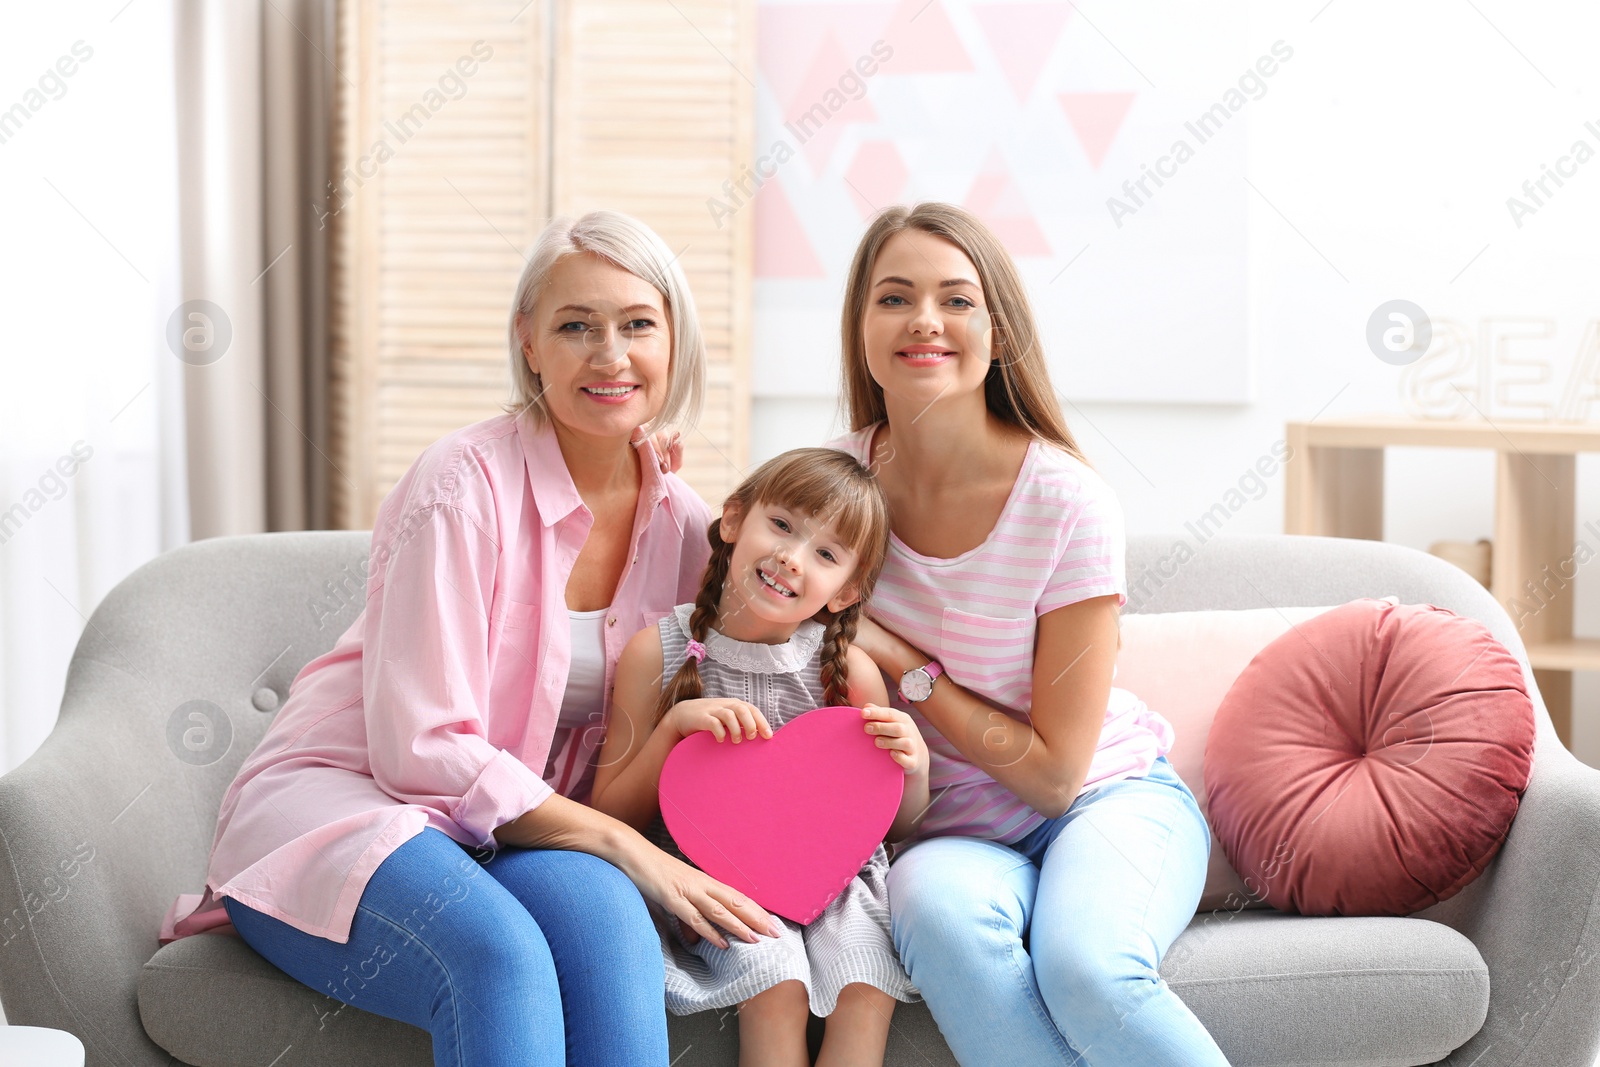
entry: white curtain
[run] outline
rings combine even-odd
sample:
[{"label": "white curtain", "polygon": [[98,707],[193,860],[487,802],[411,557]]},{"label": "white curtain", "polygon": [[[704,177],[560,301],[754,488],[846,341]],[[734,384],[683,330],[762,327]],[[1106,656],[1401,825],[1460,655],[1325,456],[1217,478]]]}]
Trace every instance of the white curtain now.
[{"label": "white curtain", "polygon": [[0,219],[0,772],[12,769],[34,751],[55,725],[70,657],[90,613],[110,589],[141,563],[189,540],[182,368],[165,341],[167,320],[179,302],[172,7],[166,0],[88,4],[8,4],[0,22]]},{"label": "white curtain", "polygon": [[184,363],[191,525],[194,539],[265,530],[265,505],[260,472],[263,466],[262,359],[263,287],[270,262],[262,253],[261,186],[260,3],[256,0],[175,0],[176,84],[181,297],[195,338],[193,354]]},{"label": "white curtain", "polygon": [[[175,8],[177,135],[181,294],[203,348],[183,365],[191,524],[193,538],[324,527],[326,480],[335,475],[327,458],[324,405],[325,230],[318,217],[324,203],[331,102],[334,0],[162,0]],[[227,352],[203,351],[208,336],[213,344],[224,325],[230,334]]]},{"label": "white curtain", "polygon": [[0,117],[0,420],[0,774],[19,765],[55,725],[70,657],[91,613],[108,591],[140,564],[191,539],[324,526],[323,488],[329,476],[323,421],[324,234],[317,221],[325,190],[334,0],[108,0],[86,5],[6,5],[0,20]]}]

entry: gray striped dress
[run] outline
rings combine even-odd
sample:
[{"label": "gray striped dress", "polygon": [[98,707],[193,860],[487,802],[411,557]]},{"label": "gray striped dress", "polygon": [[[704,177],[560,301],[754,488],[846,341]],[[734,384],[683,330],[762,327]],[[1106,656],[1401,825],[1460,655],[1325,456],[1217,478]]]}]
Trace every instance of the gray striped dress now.
[{"label": "gray striped dress", "polygon": [[[886,879],[890,858],[881,842],[868,862],[835,900],[808,927],[776,915],[785,932],[778,939],[763,935],[751,944],[729,935],[726,950],[704,940],[685,946],[675,919],[653,905],[651,909],[661,938],[666,974],[666,1005],[672,1013],[682,1015],[735,1005],[785,980],[800,980],[807,988],[811,1012],[821,1018],[832,1014],[842,988],[854,982],[867,983],[906,1003],[922,1000],[899,961],[891,940]],[[775,732],[799,714],[825,705],[819,654],[825,627],[807,620],[783,646],[737,641],[712,629],[704,643],[708,653],[699,666],[705,694],[747,701],[761,710]],[[693,605],[685,604],[659,621],[666,686],[685,659]],[[659,846],[688,863],[658,816],[646,836]],[[750,797],[751,804],[760,806],[761,797]]]}]

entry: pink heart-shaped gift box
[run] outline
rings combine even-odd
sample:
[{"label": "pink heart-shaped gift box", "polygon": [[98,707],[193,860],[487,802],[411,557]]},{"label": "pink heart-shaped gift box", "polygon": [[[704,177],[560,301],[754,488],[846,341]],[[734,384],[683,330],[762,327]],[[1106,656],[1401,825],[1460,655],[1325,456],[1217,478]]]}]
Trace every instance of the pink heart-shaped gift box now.
[{"label": "pink heart-shaped gift box", "polygon": [[834,706],[803,713],[774,731],[773,738],[718,742],[709,732],[694,733],[677,744],[665,762],[658,787],[663,820],[679,847],[699,868],[773,912],[804,925],[818,917],[868,861],[894,821],[904,789],[904,770],[866,733],[860,708]]}]

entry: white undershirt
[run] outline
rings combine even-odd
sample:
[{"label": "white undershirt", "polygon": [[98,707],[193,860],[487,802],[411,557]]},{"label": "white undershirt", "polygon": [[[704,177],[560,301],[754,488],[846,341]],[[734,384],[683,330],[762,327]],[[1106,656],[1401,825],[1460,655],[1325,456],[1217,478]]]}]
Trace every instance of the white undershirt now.
[{"label": "white undershirt", "polygon": [[599,723],[604,701],[605,659],[604,637],[605,619],[610,607],[584,612],[568,611],[571,639],[571,665],[558,720],[558,727],[585,727]]}]

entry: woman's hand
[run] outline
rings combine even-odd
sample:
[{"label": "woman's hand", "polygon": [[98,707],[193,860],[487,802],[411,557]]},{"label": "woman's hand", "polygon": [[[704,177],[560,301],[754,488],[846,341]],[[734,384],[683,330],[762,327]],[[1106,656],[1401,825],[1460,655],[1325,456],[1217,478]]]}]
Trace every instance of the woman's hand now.
[{"label": "woman's hand", "polygon": [[555,793],[520,816],[496,828],[494,835],[500,846],[585,851],[611,863],[625,874],[646,898],[676,917],[683,928],[726,948],[727,942],[713,925],[720,926],[744,940],[754,942],[757,930],[777,938],[784,928],[762,908],[737,891],[661,850],[635,829],[584,804]]},{"label": "woman's hand", "polygon": [[929,769],[929,752],[925,741],[909,714],[897,709],[868,703],[862,710],[865,732],[875,737],[877,747],[887,750],[908,777],[920,774],[925,776]]},{"label": "woman's hand", "polygon": [[770,739],[773,735],[771,727],[759,709],[745,701],[723,698],[702,698],[679,702],[668,712],[667,719],[681,739],[699,731],[712,732],[719,743],[731,736],[734,743],[759,736]]},{"label": "woman's hand", "polygon": [[773,937],[781,936],[782,929],[776,920],[752,900],[701,871],[654,847],[643,850],[624,870],[645,898],[659,905],[678,920],[688,942],[703,938],[725,949],[729,945],[718,926],[747,942],[756,942],[758,931]]},{"label": "woman's hand", "polygon": [[[651,442],[658,456],[660,469],[664,474],[678,471],[682,467],[683,451],[681,434],[677,431],[661,431],[651,436]],[[642,426],[633,432],[631,442],[638,445],[643,439]]]}]

